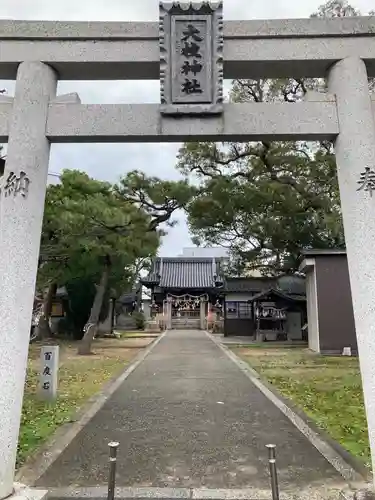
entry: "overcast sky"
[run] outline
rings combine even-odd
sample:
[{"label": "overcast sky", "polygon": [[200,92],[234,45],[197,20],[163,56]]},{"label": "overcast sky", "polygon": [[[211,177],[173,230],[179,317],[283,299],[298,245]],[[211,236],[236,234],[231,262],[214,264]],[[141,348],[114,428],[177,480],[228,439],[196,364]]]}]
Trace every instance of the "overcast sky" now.
[{"label": "overcast sky", "polygon": [[[65,168],[84,170],[93,177],[114,182],[127,171],[137,169],[168,179],[178,178],[178,174],[175,170],[175,159],[178,145],[162,144],[104,144],[91,145],[54,145],[52,149],[50,168],[50,172],[58,172]],[[89,0],[85,2],[74,0],[0,0],[0,18],[38,20],[142,21],[158,21],[158,0]],[[159,102],[159,82],[60,82],[59,93],[78,92],[83,103],[116,103]],[[224,19],[241,19],[294,18],[307,17],[322,4],[325,0],[304,0],[300,2],[289,0],[224,0]],[[191,244],[184,218],[181,214],[179,225],[172,229],[165,239],[160,253],[165,256],[173,256],[179,254],[183,247]],[[374,0],[353,0],[352,5],[361,10],[363,14],[374,8]],[[0,82],[0,88],[6,88],[13,92],[12,82]]]}]

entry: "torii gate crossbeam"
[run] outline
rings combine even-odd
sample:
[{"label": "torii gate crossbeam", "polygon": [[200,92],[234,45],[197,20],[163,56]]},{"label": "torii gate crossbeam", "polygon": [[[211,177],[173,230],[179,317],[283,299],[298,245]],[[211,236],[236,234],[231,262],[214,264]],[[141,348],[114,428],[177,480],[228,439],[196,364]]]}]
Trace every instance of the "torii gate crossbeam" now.
[{"label": "torii gate crossbeam", "polygon": [[[159,23],[56,22],[29,22],[2,20],[0,24],[0,79],[15,79],[18,65],[24,61],[42,61],[54,68],[58,73],[61,80],[159,80],[160,73],[159,34]],[[365,60],[369,77],[375,77],[375,17],[354,17],[339,19],[311,19],[228,21],[224,22],[224,79],[253,78],[314,77],[325,77],[331,65],[345,57],[356,56]]]}]

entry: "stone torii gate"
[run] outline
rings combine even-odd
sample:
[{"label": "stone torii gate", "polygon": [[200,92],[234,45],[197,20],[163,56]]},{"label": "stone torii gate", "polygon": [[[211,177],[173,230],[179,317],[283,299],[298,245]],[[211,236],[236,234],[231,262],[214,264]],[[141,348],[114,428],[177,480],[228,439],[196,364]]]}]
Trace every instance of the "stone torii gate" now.
[{"label": "stone torii gate", "polygon": [[[373,465],[375,460],[375,199],[372,195],[375,184],[375,103],[371,101],[367,77],[375,77],[375,18],[318,19],[222,22],[221,4],[180,5],[176,2],[169,6],[160,5],[160,23],[85,23],[0,21],[0,79],[16,79],[15,98],[1,96],[0,104],[0,142],[9,142],[0,204],[0,500],[12,494],[17,443],[27,360],[29,336],[40,240],[50,147],[51,143],[86,142],[167,142],[182,141],[333,140],[335,145],[357,335]],[[229,79],[297,77],[328,77],[328,94],[311,93],[303,103],[280,103],[222,104],[222,77]],[[162,78],[161,104],[103,105],[82,105],[77,95],[56,96],[57,80],[135,80]]]}]

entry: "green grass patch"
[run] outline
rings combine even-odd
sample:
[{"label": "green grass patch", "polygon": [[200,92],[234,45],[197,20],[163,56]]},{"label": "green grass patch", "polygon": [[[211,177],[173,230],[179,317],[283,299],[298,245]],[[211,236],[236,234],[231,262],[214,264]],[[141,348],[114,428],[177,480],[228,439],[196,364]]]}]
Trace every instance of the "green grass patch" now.
[{"label": "green grass patch", "polygon": [[17,457],[17,466],[22,465],[29,456],[55,432],[57,428],[63,424],[70,422],[76,413],[88,399],[100,390],[104,384],[125,368],[126,360],[121,356],[108,356],[101,354],[95,356],[79,357],[74,354],[66,359],[60,367],[58,397],[54,403],[47,403],[40,400],[38,396],[38,385],[39,375],[37,369],[37,361],[30,361],[26,380]]},{"label": "green grass patch", "polygon": [[[265,346],[265,343],[254,343],[256,342],[249,344],[234,343],[230,343],[226,344],[229,345],[231,349],[235,348],[239,348],[244,347],[250,349],[260,349],[264,350],[265,349],[270,350],[275,349],[279,350],[281,348],[285,348],[285,344],[283,344],[275,342],[270,343]],[[288,345],[287,348],[288,350],[297,349],[301,349],[301,344],[297,345]]]},{"label": "green grass patch", "polygon": [[151,334],[143,331],[144,330],[134,331],[129,331],[131,332],[126,331],[116,330],[116,332],[119,336],[119,337],[124,339],[129,338],[146,338],[155,337],[155,334]]},{"label": "green grass patch", "polygon": [[366,465],[370,466],[370,453],[359,365],[357,358],[339,357],[327,357],[313,354],[305,349],[269,349],[239,348],[234,350],[283,394],[303,410],[322,429],[351,453],[362,460]]},{"label": "green grass patch", "polygon": [[126,331],[116,330],[116,334],[117,334],[122,338],[136,338],[142,336],[142,333],[144,336],[144,332],[142,330],[138,331]]}]

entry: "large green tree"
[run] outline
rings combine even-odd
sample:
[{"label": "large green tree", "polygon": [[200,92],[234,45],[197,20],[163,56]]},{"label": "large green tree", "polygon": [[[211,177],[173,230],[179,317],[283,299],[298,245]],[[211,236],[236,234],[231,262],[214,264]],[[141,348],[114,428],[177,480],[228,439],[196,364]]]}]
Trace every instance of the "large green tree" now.
[{"label": "large green tree", "polygon": [[89,316],[85,326],[85,333],[79,350],[82,354],[90,352],[90,348],[103,307],[104,299],[109,290],[117,296],[125,289],[133,286],[142,269],[148,266],[151,258],[155,255],[166,227],[175,225],[172,217],[176,210],[184,208],[191,198],[193,190],[186,181],[164,181],[155,177],[149,177],[139,172],[131,172],[124,176],[117,186],[95,180],[81,172],[67,170],[61,175],[60,184],[48,188],[46,202],[42,237],[39,276],[39,284],[46,289],[42,327],[48,332],[48,318],[57,283],[66,284],[71,291],[71,295],[79,296],[79,282],[95,284],[96,291],[93,295],[92,287],[86,286],[87,294],[91,294],[93,302]]},{"label": "large green tree", "polygon": [[87,174],[76,171],[64,171],[61,177],[61,184],[48,187],[41,246],[41,264],[39,280],[51,289],[57,282],[67,284],[77,280],[91,278],[96,288],[93,302],[82,342],[80,348],[80,354],[90,353],[91,343],[96,331],[106,292],[110,288],[121,288],[132,276],[132,269],[137,259],[154,256],[159,245],[160,237],[157,227],[151,226],[151,217],[132,203],[118,196],[111,184],[91,179]]},{"label": "large green tree", "polygon": [[119,195],[127,201],[133,203],[138,207],[143,210],[151,217],[153,226],[158,227],[164,224],[167,227],[172,227],[177,223],[173,218],[177,211],[186,209],[197,192],[196,188],[186,180],[173,181],[163,180],[157,177],[149,177],[144,173],[136,170],[130,172],[122,178],[116,188]]},{"label": "large green tree", "polygon": [[[262,141],[255,143],[232,143],[228,144],[206,143],[186,144],[181,148],[178,159],[178,168],[187,176],[193,175],[199,180],[200,192],[188,207],[189,225],[196,243],[222,245],[230,249],[237,264],[236,272],[243,272],[245,268],[257,269],[266,274],[275,274],[297,270],[301,249],[341,247],[345,244],[341,218],[340,203],[333,147],[331,143],[277,142]],[[284,79],[278,80],[260,79],[256,80],[238,80],[233,83],[230,99],[234,102],[273,102],[284,101],[292,104],[302,99],[309,89],[325,91],[325,82],[321,79]],[[358,11],[345,2],[332,0],[321,6],[313,16],[324,17],[359,15]]]}]

